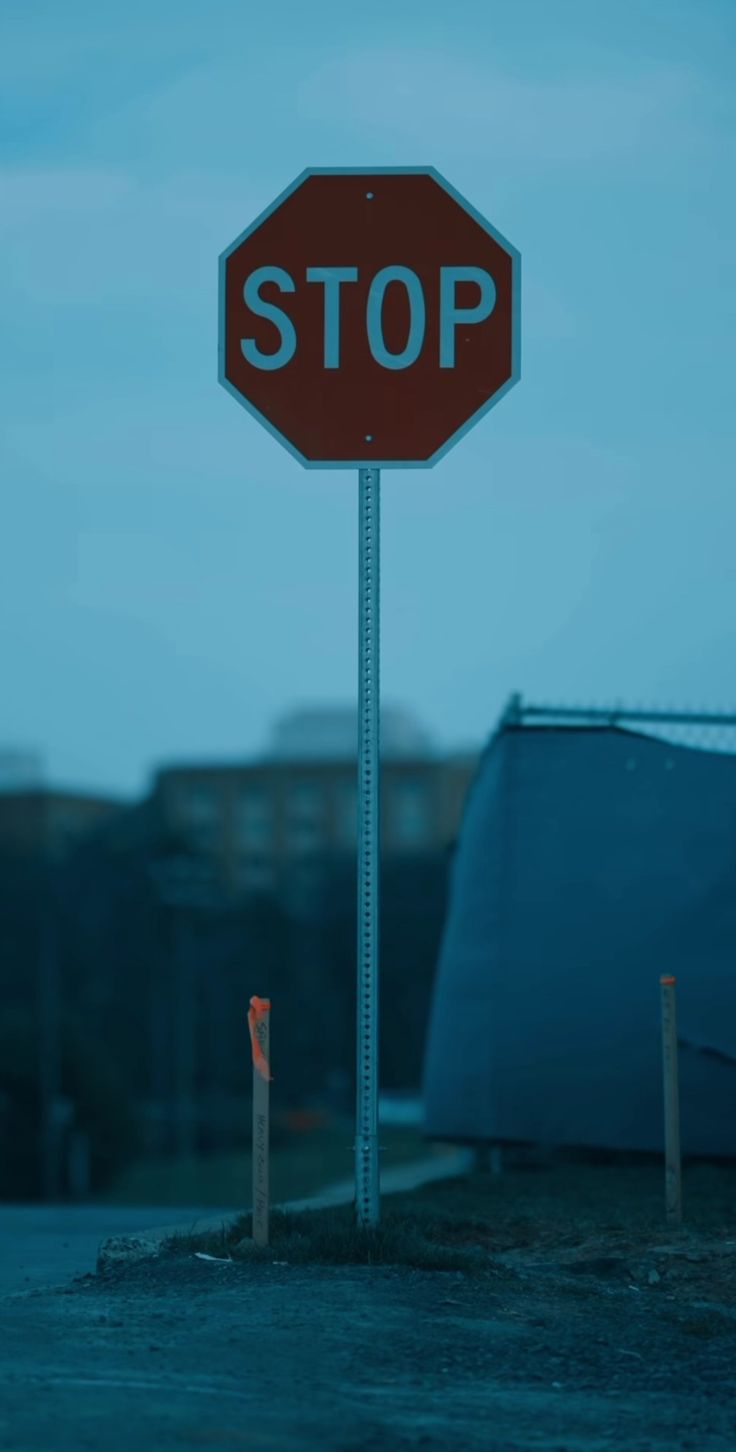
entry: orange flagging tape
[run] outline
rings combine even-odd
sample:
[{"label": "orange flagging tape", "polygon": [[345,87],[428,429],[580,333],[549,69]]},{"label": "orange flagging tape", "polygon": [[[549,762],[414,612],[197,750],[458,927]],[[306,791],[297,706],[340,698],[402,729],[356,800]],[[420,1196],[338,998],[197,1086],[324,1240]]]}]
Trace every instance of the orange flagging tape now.
[{"label": "orange flagging tape", "polygon": [[253,996],[250,1000],[250,1007],[248,1015],[248,1021],[254,1065],[263,1078],[268,1081],[272,1080],[269,1067],[256,1033],[256,1025],[266,1017],[270,1010],[270,1000]]},{"label": "orange flagging tape", "polygon": [[662,975],[660,978],[660,984],[664,985],[667,984],[673,984],[676,982],[676,978],[674,976],[666,975]]}]

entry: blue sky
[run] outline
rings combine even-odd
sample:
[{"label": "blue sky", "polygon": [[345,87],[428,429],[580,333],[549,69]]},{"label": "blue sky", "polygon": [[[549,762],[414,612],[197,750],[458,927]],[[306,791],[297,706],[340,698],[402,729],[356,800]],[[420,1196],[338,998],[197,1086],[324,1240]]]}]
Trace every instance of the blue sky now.
[{"label": "blue sky", "polygon": [[295,703],[352,701],[357,687],[357,481],[351,473],[305,471],[216,383],[217,255],[306,165],[435,165],[522,251],[522,382],[432,471],[386,472],[383,485],[383,698],[412,706],[446,747],[481,743],[512,688],[535,700],[735,706],[736,589],[734,431],[736,7],[728,0],[540,0],[333,4],[168,3],[4,2],[0,16],[0,459],[4,502],[0,549],[1,745],[38,745],[57,784],[137,794],[160,761],[244,756],[262,747],[272,719]]}]

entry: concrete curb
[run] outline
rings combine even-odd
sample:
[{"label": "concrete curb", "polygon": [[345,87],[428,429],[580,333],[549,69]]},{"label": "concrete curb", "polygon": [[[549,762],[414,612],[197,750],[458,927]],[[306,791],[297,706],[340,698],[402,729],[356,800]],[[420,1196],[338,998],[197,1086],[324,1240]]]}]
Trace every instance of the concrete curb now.
[{"label": "concrete curb", "polygon": [[[226,1232],[247,1212],[237,1210],[226,1216],[200,1218],[194,1221],[153,1228],[135,1236],[112,1237],[101,1242],[97,1258],[97,1274],[118,1266],[158,1255],[164,1243],[176,1237],[196,1234]],[[450,1178],[468,1173],[473,1166],[475,1157],[472,1149],[462,1149],[385,1170],[381,1175],[381,1195],[407,1192],[435,1180]],[[283,1203],[273,1208],[298,1212],[350,1203],[354,1198],[355,1183],[352,1177],[333,1184],[313,1197]]]}]

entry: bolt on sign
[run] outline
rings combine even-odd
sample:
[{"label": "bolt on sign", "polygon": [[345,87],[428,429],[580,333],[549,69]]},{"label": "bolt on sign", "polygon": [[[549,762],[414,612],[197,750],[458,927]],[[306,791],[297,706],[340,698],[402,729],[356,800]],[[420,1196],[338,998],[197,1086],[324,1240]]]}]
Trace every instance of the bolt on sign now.
[{"label": "bolt on sign", "polygon": [[356,469],[359,475],[358,1008],[357,1039],[356,1211],[359,1224],[376,1224],[379,1217],[377,1102],[379,771],[379,494],[381,469],[433,466],[520,378],[520,257],[514,246],[432,167],[307,169],[220,255],[219,378],[224,387],[306,467]]}]

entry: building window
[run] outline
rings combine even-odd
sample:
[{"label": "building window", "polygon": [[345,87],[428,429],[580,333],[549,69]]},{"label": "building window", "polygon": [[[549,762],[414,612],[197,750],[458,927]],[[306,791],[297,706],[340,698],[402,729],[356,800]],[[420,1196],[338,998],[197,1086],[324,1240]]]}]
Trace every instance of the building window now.
[{"label": "building window", "polygon": [[248,893],[267,892],[273,890],[275,882],[274,866],[266,860],[251,857],[238,860],[235,872],[236,884],[238,890]]},{"label": "building window", "polygon": [[186,835],[191,844],[204,851],[212,851],[218,846],[221,830],[220,796],[211,784],[204,782],[191,782],[185,784],[180,792],[179,803],[180,815]]},{"label": "building window", "polygon": [[234,829],[236,844],[243,849],[256,851],[268,849],[272,845],[273,831],[273,817],[272,804],[265,787],[253,785],[244,789],[236,802]]},{"label": "building window", "polygon": [[216,851],[220,841],[219,824],[215,821],[201,821],[187,824],[185,831],[186,839],[191,846],[202,852],[207,853]]},{"label": "building window", "polygon": [[396,783],[392,796],[392,821],[394,842],[398,847],[417,848],[426,847],[429,843],[431,826],[426,784],[418,780],[406,780]]},{"label": "building window", "polygon": [[316,782],[302,781],[294,784],[289,793],[289,815],[292,821],[308,821],[313,823],[321,820],[324,812],[324,802],[322,789]]},{"label": "building window", "polygon": [[323,844],[323,834],[318,824],[307,820],[292,822],[289,827],[288,838],[288,848],[291,853],[300,856],[316,852]]},{"label": "building window", "polygon": [[307,780],[294,783],[289,790],[287,805],[287,849],[290,854],[301,856],[316,852],[323,844],[324,795],[319,783]]}]

